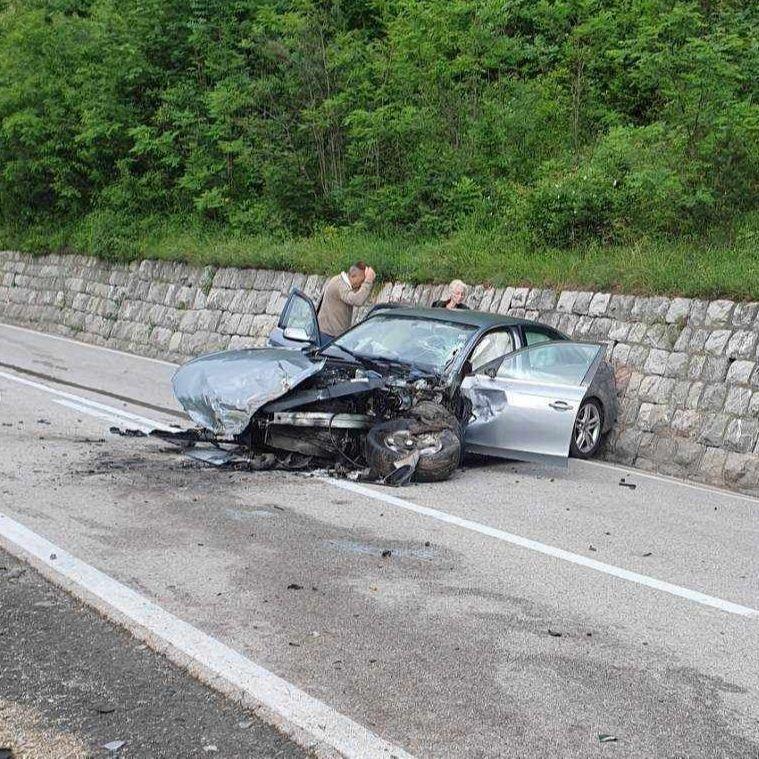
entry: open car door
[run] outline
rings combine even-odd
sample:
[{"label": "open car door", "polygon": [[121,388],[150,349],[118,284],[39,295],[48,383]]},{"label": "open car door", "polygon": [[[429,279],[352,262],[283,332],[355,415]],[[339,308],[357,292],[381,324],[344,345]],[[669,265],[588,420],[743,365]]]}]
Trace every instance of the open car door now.
[{"label": "open car door", "polygon": [[478,453],[521,460],[566,464],[569,454],[570,442],[578,409],[604,356],[604,349],[601,345],[564,341],[542,343],[517,351],[487,365],[484,372],[468,376],[462,382],[462,392],[472,401],[473,415],[466,432],[466,449]]},{"label": "open car door", "polygon": [[313,302],[301,291],[293,288],[281,313],[277,326],[270,334],[268,342],[270,346],[302,349],[310,345],[319,347],[321,343],[316,313]]}]

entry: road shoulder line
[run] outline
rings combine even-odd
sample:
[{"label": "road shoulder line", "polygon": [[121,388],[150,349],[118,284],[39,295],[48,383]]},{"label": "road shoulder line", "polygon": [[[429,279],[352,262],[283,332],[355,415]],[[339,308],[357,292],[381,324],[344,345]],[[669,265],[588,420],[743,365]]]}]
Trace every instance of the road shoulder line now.
[{"label": "road shoulder line", "polygon": [[140,594],[69,553],[5,514],[0,513],[0,543],[8,552],[34,566],[44,577],[94,608],[214,689],[252,709],[262,718],[318,757],[412,759],[411,755],[394,746],[362,726],[198,629],[176,617]]}]

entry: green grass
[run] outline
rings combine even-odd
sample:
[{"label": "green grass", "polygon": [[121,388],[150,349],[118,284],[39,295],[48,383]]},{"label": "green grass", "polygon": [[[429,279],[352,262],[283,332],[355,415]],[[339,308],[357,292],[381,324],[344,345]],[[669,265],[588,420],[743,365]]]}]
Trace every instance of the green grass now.
[{"label": "green grass", "polygon": [[712,298],[759,299],[759,214],[745,216],[740,227],[730,232],[718,231],[697,239],[641,240],[626,245],[608,246],[596,243],[570,249],[535,248],[525,236],[510,231],[469,228],[442,239],[424,240],[398,235],[381,236],[349,228],[327,228],[309,237],[283,239],[265,235],[245,236],[222,229],[176,220],[147,220],[127,226],[108,216],[93,215],[75,225],[20,231],[0,230],[0,247],[35,253],[55,251],[86,253],[123,261],[147,258],[185,261],[198,265],[271,268],[326,274],[340,270],[356,259],[363,259],[376,268],[381,279],[415,282],[444,282],[456,277],[471,283],[487,283],[495,286],[525,285]]}]

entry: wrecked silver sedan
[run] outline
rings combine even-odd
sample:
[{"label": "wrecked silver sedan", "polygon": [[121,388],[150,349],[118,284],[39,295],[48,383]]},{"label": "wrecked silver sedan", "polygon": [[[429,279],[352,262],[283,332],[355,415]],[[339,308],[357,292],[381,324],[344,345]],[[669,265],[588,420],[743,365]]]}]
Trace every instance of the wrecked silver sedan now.
[{"label": "wrecked silver sedan", "polygon": [[573,342],[548,326],[504,316],[473,311],[414,308],[375,308],[366,319],[328,345],[320,346],[313,305],[301,292],[293,291],[270,341],[281,347],[228,351],[202,356],[182,366],[172,379],[175,396],[200,428],[194,439],[234,445],[236,462],[248,461],[257,468],[280,466],[294,468],[331,466],[389,483],[445,480],[456,470],[465,451],[515,459],[564,463],[570,454],[584,458],[595,455],[616,418],[614,379],[601,345]]}]

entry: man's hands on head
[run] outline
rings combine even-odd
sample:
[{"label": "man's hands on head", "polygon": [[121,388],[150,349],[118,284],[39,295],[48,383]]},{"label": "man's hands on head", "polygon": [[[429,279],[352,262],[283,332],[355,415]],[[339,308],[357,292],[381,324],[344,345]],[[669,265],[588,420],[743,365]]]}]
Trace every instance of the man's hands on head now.
[{"label": "man's hands on head", "polygon": [[373,284],[376,278],[376,274],[375,270],[371,267],[367,266],[365,270],[365,281],[369,283],[369,284]]}]

